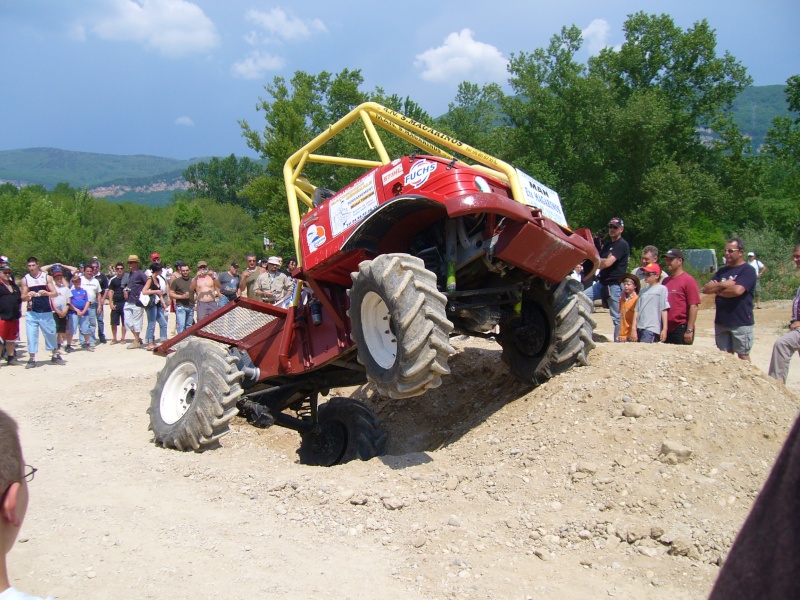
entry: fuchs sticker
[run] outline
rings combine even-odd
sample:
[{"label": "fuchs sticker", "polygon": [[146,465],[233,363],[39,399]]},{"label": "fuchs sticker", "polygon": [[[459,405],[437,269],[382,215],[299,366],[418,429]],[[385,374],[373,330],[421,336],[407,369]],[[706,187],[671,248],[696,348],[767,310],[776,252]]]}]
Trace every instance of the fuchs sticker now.
[{"label": "fuchs sticker", "polygon": [[311,253],[321,247],[326,241],[326,232],[324,226],[315,225],[311,225],[308,229],[306,234],[307,238],[307,242]]},{"label": "fuchs sticker", "polygon": [[402,164],[399,164],[387,172],[382,175],[382,180],[384,187],[393,180],[401,176],[403,172]]},{"label": "fuchs sticker", "polygon": [[425,159],[420,159],[414,163],[405,177],[404,182],[405,185],[411,185],[415,188],[418,188],[426,182],[431,174],[437,169],[437,163],[429,161]]}]

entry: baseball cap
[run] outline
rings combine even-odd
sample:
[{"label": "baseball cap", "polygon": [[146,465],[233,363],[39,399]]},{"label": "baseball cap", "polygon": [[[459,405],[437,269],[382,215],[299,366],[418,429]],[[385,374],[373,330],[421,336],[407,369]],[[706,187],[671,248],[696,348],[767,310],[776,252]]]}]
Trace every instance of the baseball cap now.
[{"label": "baseball cap", "polygon": [[750,257],[755,257],[755,253],[751,251],[752,252],[748,252],[747,256]]},{"label": "baseball cap", "polygon": [[8,263],[9,261],[8,257],[4,255],[0,255],[0,263]]},{"label": "baseball cap", "polygon": [[197,267],[199,268],[208,266],[206,261],[202,260],[200,260],[199,262],[198,260]]},{"label": "baseball cap", "polygon": [[666,253],[661,256],[663,257],[674,258],[678,258],[683,260],[685,258],[683,253],[681,250],[677,249],[671,249],[666,252]]},{"label": "baseball cap", "polygon": [[233,262],[229,265],[236,268],[240,267],[239,266],[238,263],[234,262]]},{"label": "baseball cap", "polygon": [[160,255],[156,252],[153,252],[150,256],[151,260],[160,259]]},{"label": "baseball cap", "polygon": [[281,262],[280,258],[279,258],[275,256],[268,257],[267,264],[271,264],[280,266]]},{"label": "baseball cap", "polygon": [[660,276],[662,271],[660,265],[656,264],[658,263],[654,263],[648,265],[644,267],[642,267],[642,271],[645,272],[651,273],[655,273]]},{"label": "baseball cap", "polygon": [[624,220],[618,217],[612,217],[609,221],[608,225],[615,225],[620,227],[624,227]]},{"label": "baseball cap", "polygon": [[53,274],[63,274],[63,270],[62,270],[61,266],[56,265],[56,266],[51,267],[50,271],[52,275]]}]

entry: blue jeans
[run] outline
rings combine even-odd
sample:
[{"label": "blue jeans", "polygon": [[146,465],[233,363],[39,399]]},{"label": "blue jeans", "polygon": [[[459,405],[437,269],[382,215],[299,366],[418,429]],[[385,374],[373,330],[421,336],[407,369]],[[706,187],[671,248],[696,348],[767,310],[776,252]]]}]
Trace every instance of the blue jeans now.
[{"label": "blue jeans", "polygon": [[656,343],[660,341],[660,335],[648,330],[642,329],[637,329],[637,333],[638,341],[642,343]]},{"label": "blue jeans", "polygon": [[89,333],[91,342],[96,345],[97,341],[97,332],[98,324],[97,311],[98,303],[89,303],[89,309],[85,316],[88,321],[88,331],[84,331],[83,325],[81,325],[81,333]]},{"label": "blue jeans", "polygon": [[100,340],[105,340],[104,317],[104,304],[100,306],[100,313],[96,312],[98,306],[94,306],[96,318],[97,324],[97,333]]},{"label": "blue jeans", "polygon": [[[622,285],[618,283],[608,284],[610,296],[607,301],[612,322],[614,326],[614,340],[618,338],[620,321],[619,303],[622,292]],[[602,290],[603,284],[596,282],[584,291],[591,301],[602,298]]]},{"label": "blue jeans", "polygon": [[40,313],[29,311],[26,315],[26,331],[28,347],[28,351],[30,355],[34,355],[38,352],[39,334],[40,329],[45,339],[46,349],[52,351],[57,349],[57,341],[55,323],[52,312],[46,312]]},{"label": "blue jeans", "polygon": [[218,308],[220,308],[233,301],[224,295],[221,295],[218,301]]},{"label": "blue jeans", "polygon": [[177,333],[179,334],[187,328],[194,324],[194,308],[176,304],[175,311],[176,315]]},{"label": "blue jeans", "polygon": [[161,303],[155,304],[151,301],[145,309],[147,317],[148,323],[145,339],[146,342],[151,343],[155,342],[155,331],[156,323],[158,323],[160,331],[160,341],[165,341],[167,338],[167,320],[165,314],[163,305]]}]

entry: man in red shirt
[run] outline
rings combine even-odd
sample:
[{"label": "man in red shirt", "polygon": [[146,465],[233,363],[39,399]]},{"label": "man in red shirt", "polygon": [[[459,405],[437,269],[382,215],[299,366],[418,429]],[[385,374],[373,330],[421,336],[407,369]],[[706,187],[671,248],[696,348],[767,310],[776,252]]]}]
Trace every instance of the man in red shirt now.
[{"label": "man in red shirt", "polygon": [[669,305],[666,343],[692,345],[694,338],[694,329],[699,305],[701,301],[698,283],[694,278],[683,270],[684,253],[678,249],[671,249],[666,253],[662,255],[666,264],[666,268],[670,275],[663,280],[662,284],[667,288]]}]

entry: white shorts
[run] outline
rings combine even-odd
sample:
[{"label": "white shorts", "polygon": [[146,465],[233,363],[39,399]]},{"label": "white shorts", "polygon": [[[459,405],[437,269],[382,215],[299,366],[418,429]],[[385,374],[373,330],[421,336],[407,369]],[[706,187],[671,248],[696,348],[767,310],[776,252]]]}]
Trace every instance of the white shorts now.
[{"label": "white shorts", "polygon": [[126,303],[124,309],[124,326],[134,333],[140,333],[142,330],[144,319],[144,308],[131,304]]}]

